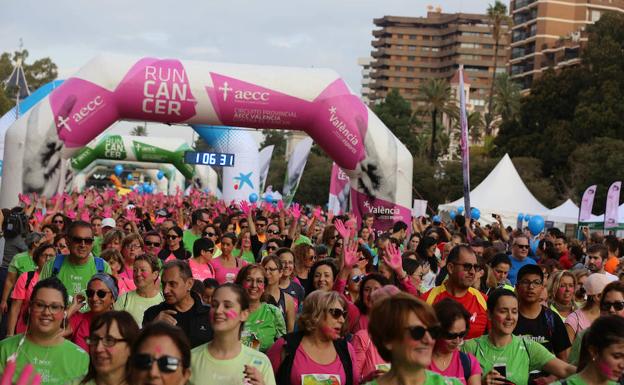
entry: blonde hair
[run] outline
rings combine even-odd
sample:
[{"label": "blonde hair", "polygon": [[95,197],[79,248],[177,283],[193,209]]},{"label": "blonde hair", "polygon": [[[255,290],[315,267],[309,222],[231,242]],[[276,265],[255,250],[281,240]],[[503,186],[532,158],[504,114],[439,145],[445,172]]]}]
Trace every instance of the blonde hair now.
[{"label": "blonde hair", "polygon": [[[561,285],[561,281],[564,277],[568,277],[572,278],[575,290],[576,290],[577,279],[574,273],[567,270],[564,270],[553,273],[548,281],[547,286],[548,299],[550,303],[555,303],[555,296]],[[573,297],[571,303],[573,310],[576,310],[575,302]]]},{"label": "blonde hair", "polygon": [[[317,290],[308,295],[303,302],[303,309],[297,321],[299,329],[301,330],[307,335],[311,334],[316,331],[323,320],[327,315],[328,311],[335,302],[338,302],[343,308],[343,310],[347,310],[347,303],[337,292],[333,291],[326,292]],[[343,325],[343,332],[347,326],[347,321]]]}]

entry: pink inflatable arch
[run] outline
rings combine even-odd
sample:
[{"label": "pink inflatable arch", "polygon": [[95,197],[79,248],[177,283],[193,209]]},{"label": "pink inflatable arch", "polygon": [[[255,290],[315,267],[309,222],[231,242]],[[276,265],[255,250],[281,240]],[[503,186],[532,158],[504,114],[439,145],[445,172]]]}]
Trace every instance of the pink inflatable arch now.
[{"label": "pink inflatable arch", "polygon": [[36,192],[48,195],[56,191],[61,181],[63,160],[84,146],[118,120],[152,121],[173,124],[199,124],[296,130],[304,130],[350,176],[352,207],[358,217],[371,212],[377,217],[377,229],[385,229],[398,219],[409,223],[412,192],[412,157],[405,147],[346,85],[335,72],[330,70],[209,63],[168,59],[101,56],[93,59],[77,73],[16,121],[7,133],[0,204],[4,207],[16,204],[19,192]]}]

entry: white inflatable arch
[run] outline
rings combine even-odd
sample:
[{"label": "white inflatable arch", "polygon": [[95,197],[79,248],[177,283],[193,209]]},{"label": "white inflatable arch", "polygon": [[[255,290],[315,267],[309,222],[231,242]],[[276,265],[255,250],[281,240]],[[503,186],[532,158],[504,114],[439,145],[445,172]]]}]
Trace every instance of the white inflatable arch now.
[{"label": "white inflatable arch", "polygon": [[119,119],[204,125],[303,130],[350,176],[352,208],[358,218],[367,213],[375,213],[378,229],[387,228],[393,221],[402,220],[409,223],[412,191],[412,157],[406,148],[347,86],[334,71],[323,69],[310,69],[197,62],[173,59],[137,58],[107,55],[94,58],[78,72],[17,120],[7,132],[0,204],[3,208],[16,204],[20,192],[54,193],[59,186],[61,157],[68,158]]}]

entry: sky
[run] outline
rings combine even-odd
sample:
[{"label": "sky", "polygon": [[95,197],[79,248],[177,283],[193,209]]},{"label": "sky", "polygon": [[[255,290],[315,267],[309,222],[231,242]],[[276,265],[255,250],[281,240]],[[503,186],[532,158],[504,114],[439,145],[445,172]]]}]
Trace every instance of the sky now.
[{"label": "sky", "polygon": [[[148,0],[67,1],[20,0],[4,2],[0,16],[0,52],[17,51],[20,37],[30,54],[30,61],[49,56],[59,67],[59,78],[68,78],[91,58],[99,54],[112,53],[133,56],[167,57],[199,61],[324,68],[335,69],[355,92],[360,92],[360,70],[356,59],[370,55],[374,19],[385,15],[402,16],[425,16],[428,5],[440,6],[443,12],[460,12],[483,13],[492,0],[289,0]],[[183,137],[192,141],[192,129],[177,126],[174,133],[169,126],[147,124],[150,135]],[[126,134],[135,124],[120,122],[108,131]]]}]

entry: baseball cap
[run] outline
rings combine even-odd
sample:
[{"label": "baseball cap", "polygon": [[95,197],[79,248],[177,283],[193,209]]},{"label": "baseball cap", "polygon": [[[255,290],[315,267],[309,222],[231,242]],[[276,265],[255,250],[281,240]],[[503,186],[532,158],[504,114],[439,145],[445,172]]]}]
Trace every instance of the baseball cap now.
[{"label": "baseball cap", "polygon": [[116,221],[112,218],[104,218],[102,221],[102,227],[108,227],[115,228],[116,226]]},{"label": "baseball cap", "polygon": [[584,284],[585,292],[586,290],[587,295],[596,295],[601,294],[604,288],[610,281],[609,277],[605,274],[599,273],[596,273],[589,275],[587,279]]}]

